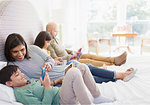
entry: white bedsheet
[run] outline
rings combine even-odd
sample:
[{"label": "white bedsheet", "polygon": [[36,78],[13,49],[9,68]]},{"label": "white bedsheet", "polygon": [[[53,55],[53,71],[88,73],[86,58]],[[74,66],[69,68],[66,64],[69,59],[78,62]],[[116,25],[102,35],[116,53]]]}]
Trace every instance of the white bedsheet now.
[{"label": "white bedsheet", "polygon": [[138,70],[134,78],[133,77],[130,81],[126,82],[120,81],[122,80],[118,80],[115,82],[111,82],[99,84],[98,85],[100,89],[102,95],[113,98],[113,96],[116,100],[115,102],[111,103],[103,103],[100,105],[150,105],[150,70],[150,56],[137,56],[139,57],[133,56],[129,56],[131,57],[128,57],[126,64],[123,65],[119,67],[113,66],[108,67],[108,69],[112,69],[116,71],[126,71],[127,68],[133,67],[138,69]]},{"label": "white bedsheet", "polygon": [[0,105],[23,105],[23,104],[16,102],[7,102],[0,100]]},{"label": "white bedsheet", "polygon": [[[118,80],[115,82],[111,82],[99,84],[98,85],[102,95],[108,97],[117,99],[116,100],[116,101],[112,103],[103,103],[99,105],[150,105],[150,90],[149,92],[150,86],[150,56],[140,56],[138,57],[134,56],[130,56],[132,57],[128,57],[126,64],[125,64],[121,66],[109,66],[108,69],[109,69],[122,72],[127,71],[125,70],[131,67],[137,68],[138,70],[134,78],[127,82],[123,82],[122,80]],[[0,105],[23,105],[20,103],[15,102],[11,103],[5,102],[0,100]],[[91,95],[88,96],[91,97]]]}]

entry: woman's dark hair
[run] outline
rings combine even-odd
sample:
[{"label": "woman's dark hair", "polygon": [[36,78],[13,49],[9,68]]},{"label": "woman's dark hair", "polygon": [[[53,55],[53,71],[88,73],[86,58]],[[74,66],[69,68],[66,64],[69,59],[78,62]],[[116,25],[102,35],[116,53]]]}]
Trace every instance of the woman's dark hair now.
[{"label": "woman's dark hair", "polygon": [[5,84],[7,81],[11,81],[10,76],[11,78],[12,74],[16,73],[17,69],[19,69],[19,67],[15,65],[9,65],[7,66],[6,66],[0,70],[0,83]]},{"label": "woman's dark hair", "polygon": [[14,61],[16,60],[12,57],[11,50],[12,49],[18,46],[19,45],[24,45],[26,50],[26,53],[25,58],[29,59],[30,58],[28,52],[27,45],[25,41],[21,35],[16,33],[13,33],[9,35],[6,40],[5,45],[4,53],[7,60],[8,61]]},{"label": "woman's dark hair", "polygon": [[52,36],[47,32],[45,31],[41,31],[37,36],[35,40],[34,45],[39,46],[41,48],[43,48],[45,43],[45,41],[48,41],[52,40]]}]

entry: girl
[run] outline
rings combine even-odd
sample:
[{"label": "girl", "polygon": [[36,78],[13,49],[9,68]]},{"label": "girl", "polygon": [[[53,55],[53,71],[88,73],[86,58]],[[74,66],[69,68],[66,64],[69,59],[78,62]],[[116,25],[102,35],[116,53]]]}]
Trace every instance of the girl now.
[{"label": "girl", "polygon": [[[130,80],[134,75],[132,74],[136,74],[131,70],[128,70],[124,73],[116,73],[116,72],[104,69],[102,69],[98,67],[92,66],[94,65],[87,64],[92,74],[93,75],[96,82],[99,83],[111,81],[116,81],[116,79],[121,79],[125,81]],[[41,31],[37,36],[35,40],[34,45],[36,45],[40,47],[40,48],[45,50],[43,51],[46,52],[48,51],[47,48],[52,38],[52,37],[49,33],[45,31]],[[74,60],[73,61],[69,61],[70,63],[73,62],[77,65],[76,66],[80,63],[79,62]],[[128,76],[131,75],[133,76]],[[129,77],[131,78],[128,78]]]}]

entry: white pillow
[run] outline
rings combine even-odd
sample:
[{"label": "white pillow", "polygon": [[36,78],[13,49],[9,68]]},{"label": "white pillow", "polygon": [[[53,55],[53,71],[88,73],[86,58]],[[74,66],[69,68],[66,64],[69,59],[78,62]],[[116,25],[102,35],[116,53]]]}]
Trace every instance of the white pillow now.
[{"label": "white pillow", "polygon": [[7,101],[8,102],[12,102],[16,101],[14,94],[13,88],[7,86],[2,84],[0,84],[0,94],[1,92],[0,96],[0,100]]},{"label": "white pillow", "polygon": [[[16,101],[15,98],[13,90],[13,88],[7,86],[2,84],[0,84],[0,100],[7,101],[7,102],[11,102]],[[0,70],[5,66],[7,65],[7,62],[4,62],[0,61]]]},{"label": "white pillow", "polygon": [[7,62],[0,61],[0,70],[5,66],[7,65]]}]

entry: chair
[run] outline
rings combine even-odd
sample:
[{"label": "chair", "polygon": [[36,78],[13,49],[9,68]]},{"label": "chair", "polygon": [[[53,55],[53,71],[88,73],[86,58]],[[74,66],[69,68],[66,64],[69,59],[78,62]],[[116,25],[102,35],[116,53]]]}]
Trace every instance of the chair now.
[{"label": "chair", "polygon": [[111,42],[110,38],[106,37],[103,37],[99,38],[99,33],[98,32],[94,32],[92,35],[91,34],[89,38],[88,36],[88,48],[89,46],[88,52],[92,51],[93,53],[93,50],[96,54],[97,56],[99,52],[99,48],[100,46],[98,45],[104,43],[102,42],[107,42],[109,46],[109,54],[111,54]]},{"label": "chair", "polygon": [[111,39],[109,38],[100,38],[99,41],[99,43],[107,42],[109,47],[109,54],[111,54]]},{"label": "chair", "polygon": [[[149,48],[150,49],[150,38],[145,38],[141,39],[141,55],[143,52],[144,47],[148,49]],[[149,50],[149,51],[150,51],[150,50]]]},{"label": "chair", "polygon": [[93,52],[97,53],[95,54],[98,55],[98,43],[99,45],[98,41],[99,43],[98,39],[99,35],[98,37],[98,33],[93,33],[92,35],[88,35],[88,53]]}]

